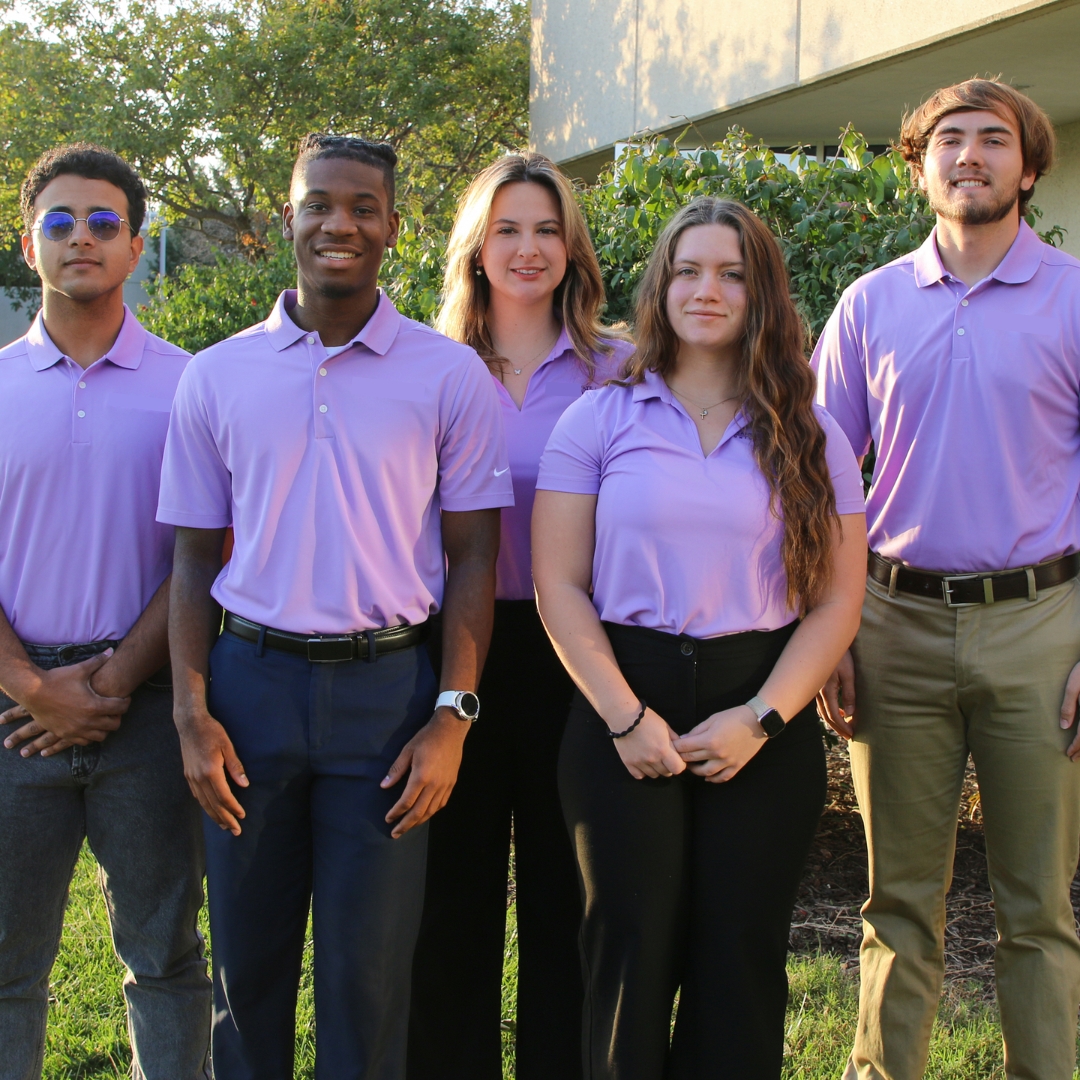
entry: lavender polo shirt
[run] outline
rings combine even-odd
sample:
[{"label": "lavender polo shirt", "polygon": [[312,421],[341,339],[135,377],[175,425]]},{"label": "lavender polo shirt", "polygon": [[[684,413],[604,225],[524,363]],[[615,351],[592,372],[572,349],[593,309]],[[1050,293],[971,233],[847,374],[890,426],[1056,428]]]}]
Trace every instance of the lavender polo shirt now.
[{"label": "lavender polo shirt", "polygon": [[[597,495],[595,551],[593,565],[593,600],[602,620],[704,638],[744,631],[777,629],[797,617],[786,605],[786,577],[781,554],[782,524],[770,513],[768,486],[757,465],[743,415],[736,416],[711,454],[703,456],[694,422],[659,375],[647,371],[644,382],[629,388],[610,386],[589,392],[567,409],[557,424],[541,461],[537,489]],[[822,408],[816,414],[827,435],[826,455],[840,514],[864,513],[859,467],[843,433]]]},{"label": "lavender polo shirt", "polygon": [[298,328],[289,315],[297,294],[285,291],[267,320],[195,356],[178,388],[165,455],[158,520],[205,530],[234,526],[235,550],[211,591],[225,609],[260,624],[303,634],[343,633],[423,621],[441,606],[445,572],[439,513],[504,507],[513,501],[498,400],[487,369],[474,351],[400,315],[383,292],[373,315],[348,348],[330,357],[318,335]]},{"label": "lavender polo shirt", "polygon": [[501,541],[497,569],[497,595],[498,599],[531,600],[534,596],[531,561],[531,518],[540,459],[554,426],[568,405],[579,399],[583,392],[602,384],[615,375],[622,363],[633,350],[632,343],[614,340],[612,354],[597,353],[592,357],[596,366],[591,380],[574,350],[569,334],[564,329],[549,354],[531,376],[521,408],[517,407],[502,381],[493,376],[501,404],[514,492],[514,506],[501,514]]},{"label": "lavender polo shirt", "polygon": [[0,605],[20,639],[37,644],[54,645],[124,638],[172,568],[173,528],[155,521],[162,456],[173,397],[189,354],[148,333],[126,307],[121,332],[105,356],[85,370],[62,354],[46,332],[40,312],[25,336],[0,351]]},{"label": "lavender polo shirt", "polygon": [[923,569],[948,572],[993,571],[1032,564],[1080,549],[1080,261],[1044,243],[1023,223],[1012,247],[991,275],[970,288],[948,274],[941,263],[934,234],[915,252],[864,276],[845,291],[813,355],[819,378],[818,398],[843,428],[857,454],[864,454],[873,438],[878,459],[867,503],[870,547],[883,556]]}]

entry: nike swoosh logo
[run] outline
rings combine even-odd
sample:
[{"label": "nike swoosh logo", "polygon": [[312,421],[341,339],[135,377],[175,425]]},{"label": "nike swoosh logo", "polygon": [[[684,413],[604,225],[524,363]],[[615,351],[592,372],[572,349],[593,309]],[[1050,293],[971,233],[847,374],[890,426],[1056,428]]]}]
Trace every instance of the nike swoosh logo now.
[{"label": "nike swoosh logo", "polygon": [[504,474],[509,471],[509,467],[507,467],[502,470],[494,470],[494,476],[498,477]]}]

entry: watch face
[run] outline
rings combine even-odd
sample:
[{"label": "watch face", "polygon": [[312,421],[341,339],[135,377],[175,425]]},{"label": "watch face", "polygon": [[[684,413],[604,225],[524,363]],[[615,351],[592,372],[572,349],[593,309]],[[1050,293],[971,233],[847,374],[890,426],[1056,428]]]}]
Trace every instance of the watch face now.
[{"label": "watch face", "polygon": [[783,719],[775,709],[771,708],[759,718],[759,722],[769,739],[776,737],[785,730],[785,724]]},{"label": "watch face", "polygon": [[459,708],[460,712],[469,717],[474,718],[478,715],[479,709],[479,701],[477,695],[471,692],[465,692],[460,695],[459,702]]}]

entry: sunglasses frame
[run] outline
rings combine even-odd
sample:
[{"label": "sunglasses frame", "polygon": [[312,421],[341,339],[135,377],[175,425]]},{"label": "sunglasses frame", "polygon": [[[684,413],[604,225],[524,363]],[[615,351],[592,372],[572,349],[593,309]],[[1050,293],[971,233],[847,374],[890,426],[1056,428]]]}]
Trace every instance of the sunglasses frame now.
[{"label": "sunglasses frame", "polygon": [[[104,243],[117,238],[121,231],[118,227],[116,234],[106,237],[99,236],[91,224],[90,219],[102,214],[107,214],[116,218],[120,225],[127,225],[130,231],[131,227],[128,222],[113,211],[105,210],[95,211],[84,217],[76,217],[65,211],[48,211],[34,223],[34,228],[38,229],[44,238],[53,242],[63,242],[71,236],[78,222],[82,221],[86,223],[88,231],[97,240]],[[70,227],[59,237],[48,236],[43,225],[45,219],[53,215],[63,216],[71,222]]]}]

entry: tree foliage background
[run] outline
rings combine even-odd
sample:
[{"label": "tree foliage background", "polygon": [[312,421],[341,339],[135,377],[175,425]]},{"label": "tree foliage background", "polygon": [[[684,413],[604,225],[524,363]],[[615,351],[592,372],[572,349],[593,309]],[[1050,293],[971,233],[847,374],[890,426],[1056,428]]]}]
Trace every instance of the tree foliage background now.
[{"label": "tree foliage background", "polygon": [[[493,154],[526,141],[528,118],[528,21],[526,0],[189,0],[169,7],[149,0],[24,0],[19,9],[31,18],[0,25],[0,227],[18,228],[17,189],[29,166],[45,148],[62,141],[85,138],[111,146],[135,165],[172,224],[204,233],[223,254],[265,255],[276,212],[286,198],[291,164],[299,137],[313,130],[388,140],[400,154],[399,199],[403,210],[445,222],[463,185]],[[13,0],[0,0],[0,13],[12,18]]]},{"label": "tree foliage background", "polygon": [[[528,141],[528,22],[526,0],[195,0],[166,10],[149,1],[26,0],[35,24],[0,26],[0,228],[16,239],[18,183],[40,151],[60,140],[90,138],[114,147],[137,166],[172,225],[200,239],[197,256],[148,287],[153,300],[141,314],[150,329],[194,352],[266,316],[277,294],[295,280],[292,252],[280,239],[279,207],[284,203],[296,142],[311,129],[386,139],[400,151],[399,204],[404,216],[399,244],[384,262],[383,281],[401,310],[430,322],[438,305],[445,240],[457,195],[476,171],[499,153]],[[703,193],[745,202],[773,228],[784,250],[794,291],[812,334],[818,334],[843,288],[860,275],[913,249],[928,235],[933,218],[898,154],[873,154],[856,131],[842,132],[836,156],[823,163],[803,152],[781,156],[735,129],[721,143],[688,153],[670,139],[638,139],[579,195],[605,275],[609,321],[629,320],[636,285],[662,224],[680,205]],[[3,284],[18,284],[14,265]],[[1055,242],[1061,231],[1051,228],[1043,237]]]}]

